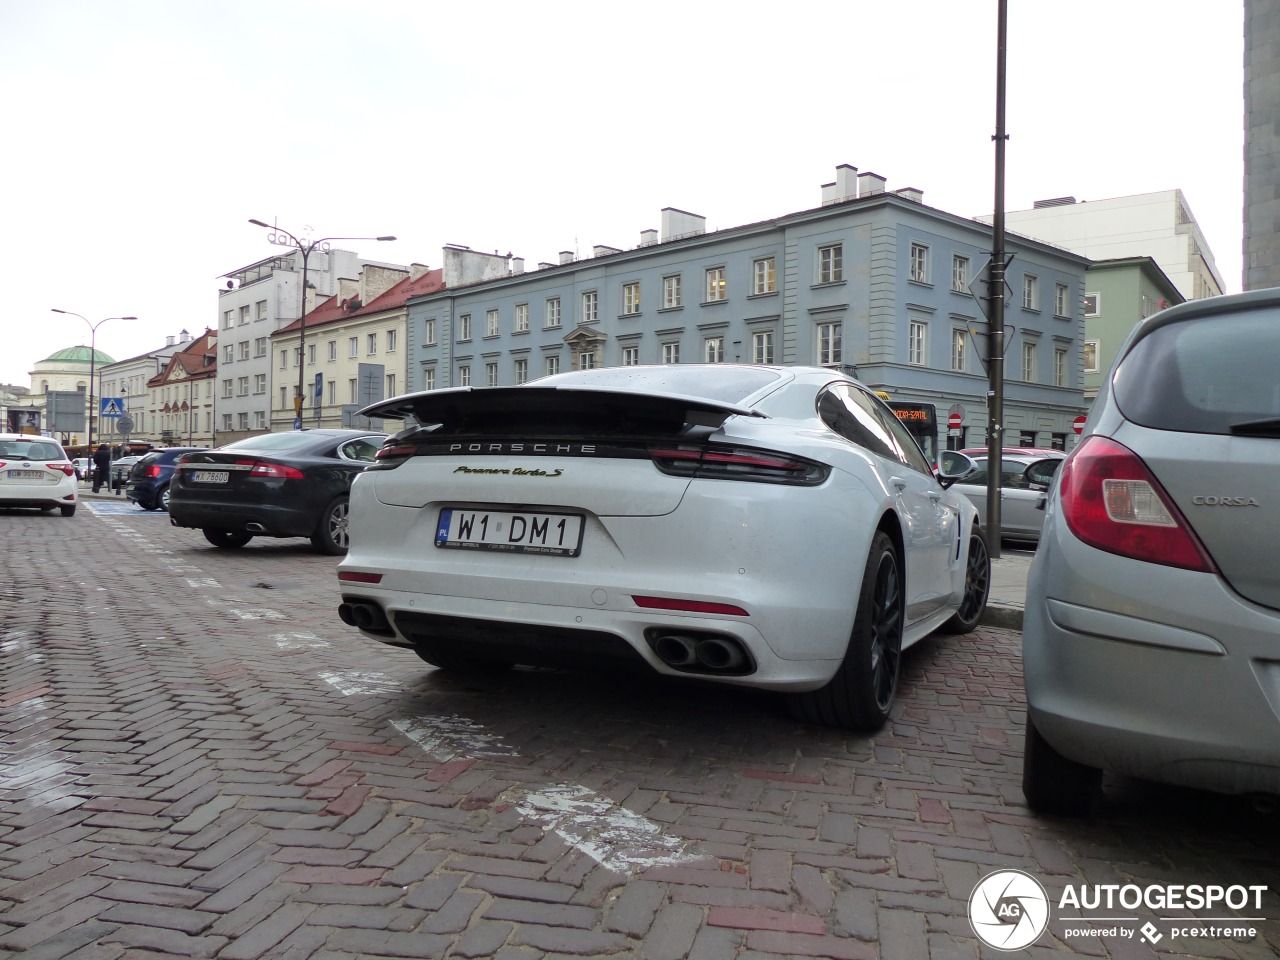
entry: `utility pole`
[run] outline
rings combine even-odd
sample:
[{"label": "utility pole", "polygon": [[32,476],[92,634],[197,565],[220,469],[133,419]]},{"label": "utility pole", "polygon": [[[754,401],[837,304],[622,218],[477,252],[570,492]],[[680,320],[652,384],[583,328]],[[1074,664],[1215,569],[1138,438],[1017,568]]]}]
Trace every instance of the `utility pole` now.
[{"label": "utility pole", "polygon": [[1007,140],[1005,108],[1006,98],[1007,0],[998,0],[997,74],[996,93],[995,178],[993,229],[993,246],[991,264],[991,291],[999,293],[990,302],[988,357],[988,424],[987,535],[989,557],[1001,557],[1001,515],[1000,486],[1002,470],[1005,340],[1004,317],[1005,249],[1005,145]]}]

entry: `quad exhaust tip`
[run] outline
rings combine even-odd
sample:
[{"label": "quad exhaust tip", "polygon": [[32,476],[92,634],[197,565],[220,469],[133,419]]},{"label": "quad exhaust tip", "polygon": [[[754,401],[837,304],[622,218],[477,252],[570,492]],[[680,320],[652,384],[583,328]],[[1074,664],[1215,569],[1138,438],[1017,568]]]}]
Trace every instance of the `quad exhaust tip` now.
[{"label": "quad exhaust tip", "polygon": [[732,675],[750,673],[754,668],[746,651],[738,639],[720,635],[662,632],[650,637],[650,643],[655,653],[663,663],[683,672]]},{"label": "quad exhaust tip", "polygon": [[381,607],[377,604],[369,601],[354,600],[344,602],[339,605],[338,612],[340,619],[346,624],[371,633],[390,635],[394,632]]}]

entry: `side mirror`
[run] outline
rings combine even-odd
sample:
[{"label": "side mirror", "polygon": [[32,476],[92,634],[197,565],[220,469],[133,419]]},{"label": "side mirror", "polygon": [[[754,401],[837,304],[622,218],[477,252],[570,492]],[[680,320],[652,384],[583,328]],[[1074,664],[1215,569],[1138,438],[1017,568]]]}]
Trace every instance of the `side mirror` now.
[{"label": "side mirror", "polygon": [[1047,490],[1052,484],[1058,470],[1063,462],[1063,458],[1047,458],[1035,462],[1029,465],[1024,473],[1027,480],[1032,486]]},{"label": "side mirror", "polygon": [[977,469],[977,463],[970,457],[957,451],[949,450],[942,452],[940,468],[936,475],[941,485],[945,488],[950,486]]}]

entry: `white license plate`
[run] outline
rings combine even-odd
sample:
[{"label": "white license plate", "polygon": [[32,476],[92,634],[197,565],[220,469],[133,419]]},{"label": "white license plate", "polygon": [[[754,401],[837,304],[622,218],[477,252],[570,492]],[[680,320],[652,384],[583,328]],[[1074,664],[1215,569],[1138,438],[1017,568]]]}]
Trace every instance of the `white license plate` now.
[{"label": "white license plate", "polygon": [[44,478],[46,475],[44,471],[32,470],[11,469],[7,472],[10,479],[37,480]]},{"label": "white license plate", "polygon": [[197,483],[222,484],[227,484],[229,475],[227,471],[221,471],[194,470],[193,473],[193,480]]},{"label": "white license plate", "polygon": [[435,543],[437,547],[496,550],[524,553],[536,553],[576,557],[580,553],[584,522],[583,515],[445,508],[440,511]]}]

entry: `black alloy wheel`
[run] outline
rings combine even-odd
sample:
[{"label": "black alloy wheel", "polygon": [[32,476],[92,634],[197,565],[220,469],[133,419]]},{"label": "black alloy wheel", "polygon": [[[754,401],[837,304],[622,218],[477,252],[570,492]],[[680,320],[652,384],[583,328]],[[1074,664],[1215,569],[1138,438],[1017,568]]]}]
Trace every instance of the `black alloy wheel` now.
[{"label": "black alloy wheel", "polygon": [[989,594],[991,575],[990,558],[985,536],[975,524],[970,533],[965,573],[965,581],[961,603],[955,614],[942,625],[941,631],[950,634],[961,634],[971,632],[980,623],[985,610]]},{"label": "black alloy wheel", "polygon": [[349,550],[349,501],[345,495],[336,498],[328,504],[322,514],[318,525],[311,538],[314,549],[319,553],[331,555],[343,555]]},{"label": "black alloy wheel", "polygon": [[246,532],[205,528],[201,531],[208,542],[216,547],[227,549],[233,549],[242,547],[252,539],[253,535]]},{"label": "black alloy wheel", "polygon": [[793,716],[806,722],[867,732],[879,730],[889,718],[895,697],[900,673],[904,614],[903,586],[898,553],[890,537],[878,530],[872,542],[859,591],[853,627],[844,658],[834,677],[823,687],[815,691],[790,694],[788,698]]}]

